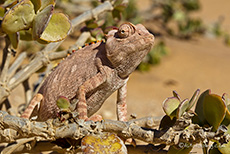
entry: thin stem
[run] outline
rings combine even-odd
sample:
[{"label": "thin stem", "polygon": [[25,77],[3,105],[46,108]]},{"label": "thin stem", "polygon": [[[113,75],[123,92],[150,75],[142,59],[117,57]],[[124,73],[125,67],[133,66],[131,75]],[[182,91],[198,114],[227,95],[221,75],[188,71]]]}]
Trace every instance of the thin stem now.
[{"label": "thin stem", "polygon": [[29,81],[27,78],[24,82],[23,80],[23,85],[25,93],[25,99],[26,105],[29,104],[30,99],[31,101],[32,95],[32,91],[29,85]]},{"label": "thin stem", "polygon": [[5,37],[5,48],[3,50],[3,57],[2,61],[1,70],[0,82],[3,84],[5,84],[7,79],[7,74],[9,67],[11,56],[11,52],[8,50],[10,50],[9,47],[11,43],[10,42],[9,38],[7,37]]},{"label": "thin stem", "polygon": [[27,56],[26,52],[22,52],[16,59],[12,65],[10,67],[7,74],[8,74],[8,78],[10,79],[15,73],[20,66],[21,64]]}]

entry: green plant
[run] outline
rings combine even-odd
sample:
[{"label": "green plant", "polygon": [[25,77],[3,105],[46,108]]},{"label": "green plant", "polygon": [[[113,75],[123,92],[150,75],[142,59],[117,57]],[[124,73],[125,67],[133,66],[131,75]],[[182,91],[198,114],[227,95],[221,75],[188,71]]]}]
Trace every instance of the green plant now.
[{"label": "green plant", "polygon": [[156,0],[152,2],[152,6],[151,8],[156,10],[156,12],[153,12],[152,20],[160,27],[162,27],[162,30],[168,34],[172,36],[175,36],[184,39],[188,39],[192,37],[193,35],[198,34],[202,34],[204,31],[204,27],[201,19],[197,18],[191,17],[191,13],[196,11],[200,9],[200,5],[198,0],[170,0],[160,1]]},{"label": "green plant", "polygon": [[71,28],[71,24],[68,18],[63,14],[54,12],[55,0],[20,0],[19,2],[16,0],[8,0],[3,2],[2,1],[1,10],[1,27],[0,32],[1,30],[1,35],[7,35],[13,47],[13,48],[17,48],[19,39],[28,41],[31,40],[35,40],[41,43],[57,42],[64,39],[68,35]]},{"label": "green plant", "polygon": [[[167,116],[171,119],[172,123],[175,123],[177,118],[178,120],[186,112],[194,112],[195,116],[192,119],[192,123],[197,124],[205,129],[210,129],[211,132],[222,131],[225,129],[229,129],[226,133],[230,134],[229,127],[230,129],[230,100],[227,94],[223,94],[222,97],[216,94],[212,94],[210,90],[207,90],[201,94],[198,99],[199,91],[198,89],[194,94],[190,100],[186,99],[181,101],[180,97],[174,90],[173,94],[174,96],[166,99],[163,103],[163,109]],[[205,154],[209,150],[210,153],[215,152],[226,154],[230,152],[230,143],[224,144],[214,141],[212,147],[208,148],[207,144],[211,141],[203,141],[202,146]],[[178,152],[185,154],[189,153],[194,145],[186,146],[182,148],[180,145],[174,145],[169,148],[169,153],[173,153]],[[195,112],[190,110],[196,103]],[[190,143],[182,143],[185,145]]]}]

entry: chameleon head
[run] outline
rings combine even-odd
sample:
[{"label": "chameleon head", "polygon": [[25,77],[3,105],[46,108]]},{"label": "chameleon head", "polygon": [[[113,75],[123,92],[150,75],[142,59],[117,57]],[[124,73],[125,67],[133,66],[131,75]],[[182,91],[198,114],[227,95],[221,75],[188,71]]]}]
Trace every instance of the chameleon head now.
[{"label": "chameleon head", "polygon": [[154,36],[150,33],[148,31],[144,26],[140,24],[134,25],[131,23],[124,23],[116,30],[110,30],[107,36],[106,47],[106,55],[107,57],[118,72],[118,75],[123,78],[125,78],[129,76],[136,68],[151,49],[153,47],[154,41]]}]

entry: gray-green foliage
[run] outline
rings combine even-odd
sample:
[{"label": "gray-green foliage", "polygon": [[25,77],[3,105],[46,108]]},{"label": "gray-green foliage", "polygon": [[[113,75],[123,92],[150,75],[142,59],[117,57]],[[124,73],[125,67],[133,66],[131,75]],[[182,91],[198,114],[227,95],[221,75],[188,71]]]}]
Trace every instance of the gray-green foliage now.
[{"label": "gray-green foliage", "polygon": [[68,34],[71,28],[71,24],[68,18],[64,14],[60,13],[56,13],[53,11],[55,4],[55,0],[19,0],[21,1],[13,0],[7,0],[3,1],[0,7],[1,23],[1,35],[7,35],[9,38],[13,47],[17,49],[19,39],[26,40],[36,40],[39,42],[46,43],[59,41],[64,39]]},{"label": "gray-green foliage", "polygon": [[204,31],[204,27],[201,19],[193,17],[191,17],[191,13],[199,10],[200,9],[200,5],[198,0],[162,0],[164,1],[155,0],[152,4],[152,8],[157,8],[158,12],[160,12],[161,13],[154,12],[156,15],[152,18],[155,23],[160,25],[162,28],[162,30],[169,34],[183,39],[187,39],[191,38],[194,34],[202,34]]},{"label": "gray-green foliage", "polygon": [[[190,100],[186,99],[182,101],[179,95],[174,91],[173,94],[175,96],[166,99],[163,103],[163,109],[166,114],[167,123],[165,122],[161,124],[162,130],[169,126],[169,123],[175,123],[176,119],[178,119],[186,112],[195,113],[192,119],[192,123],[197,124],[202,127],[208,129],[212,132],[223,131],[223,133],[230,134],[230,117],[229,106],[230,100],[226,92],[222,97],[216,94],[212,94],[209,89],[204,92],[199,96],[200,89],[198,89],[191,98]],[[209,153],[217,153],[228,154],[230,151],[230,142],[224,144],[214,141],[212,147],[203,143],[203,147],[204,153],[207,153],[207,150],[209,150]],[[190,145],[181,147],[181,145],[174,145],[170,147],[168,153],[172,153],[189,154],[192,149],[194,145],[193,145],[188,142],[183,143],[183,145]],[[196,106],[194,111],[191,110],[196,103]]]}]

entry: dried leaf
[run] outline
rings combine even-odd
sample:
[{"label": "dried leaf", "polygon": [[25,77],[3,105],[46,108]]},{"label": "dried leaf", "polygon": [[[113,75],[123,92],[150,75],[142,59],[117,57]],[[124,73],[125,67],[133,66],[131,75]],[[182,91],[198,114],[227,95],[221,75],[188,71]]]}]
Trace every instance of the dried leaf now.
[{"label": "dried leaf", "polygon": [[127,150],[125,145],[124,143],[116,134],[112,133],[102,133],[104,134],[96,135],[89,135],[83,138],[81,143],[81,147],[84,154],[96,154],[100,153],[117,154],[127,154]]}]

